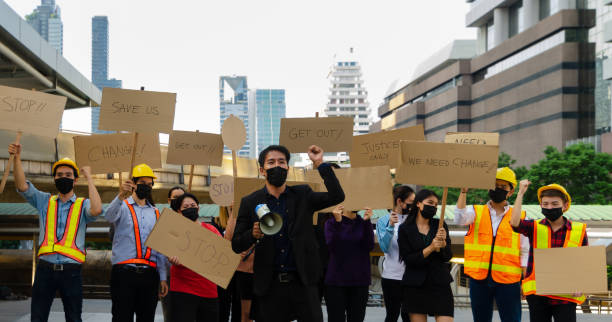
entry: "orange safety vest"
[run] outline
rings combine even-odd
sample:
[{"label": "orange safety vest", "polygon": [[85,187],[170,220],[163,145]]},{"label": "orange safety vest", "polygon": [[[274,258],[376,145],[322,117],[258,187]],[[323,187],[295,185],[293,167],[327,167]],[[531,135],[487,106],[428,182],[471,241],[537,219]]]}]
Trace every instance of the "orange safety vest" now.
[{"label": "orange safety vest", "polygon": [[[156,262],[150,259],[151,254],[151,250],[148,246],[146,249],[146,253],[143,255],[139,227],[138,220],[133,207],[126,199],[124,201],[128,208],[131,214],[134,229],[134,233],[136,249],[136,258],[126,260],[118,263],[119,264],[142,264],[151,266],[156,268]],[[154,207],[156,214],[156,220],[159,219],[160,214],[158,209]]]},{"label": "orange safety vest", "polygon": [[78,248],[75,241],[79,226],[82,207],[85,198],[77,198],[70,208],[62,240],[58,241],[56,234],[56,228],[58,213],[58,196],[51,196],[48,203],[48,207],[46,219],[46,227],[43,241],[38,252],[38,256],[58,253],[81,263],[85,262],[86,252]]},{"label": "orange safety vest", "polygon": [[[551,248],[551,227],[543,223],[545,219],[536,222],[533,232],[533,245],[534,249],[539,248]],[[586,224],[577,222],[570,222],[571,226],[571,230],[567,231],[563,247],[581,247],[586,233]],[[537,294],[535,272],[535,262],[534,260],[531,274],[524,279],[522,285],[524,295],[530,295]],[[556,295],[541,295],[554,299],[569,301],[577,304],[581,304],[586,300],[586,296],[575,297],[568,294],[560,294]]]},{"label": "orange safety vest", "polygon": [[[493,231],[489,208],[485,205],[474,205],[475,217],[474,222],[470,225],[468,233],[464,238],[464,273],[469,276],[477,280],[484,280],[488,275],[490,270],[492,278],[496,282],[504,284],[516,283],[520,281],[522,272],[520,261],[520,235],[513,230],[510,224],[510,220],[512,213],[512,208],[505,214],[498,227],[495,238],[493,236]],[[526,212],[521,212],[521,218],[525,218]]]}]

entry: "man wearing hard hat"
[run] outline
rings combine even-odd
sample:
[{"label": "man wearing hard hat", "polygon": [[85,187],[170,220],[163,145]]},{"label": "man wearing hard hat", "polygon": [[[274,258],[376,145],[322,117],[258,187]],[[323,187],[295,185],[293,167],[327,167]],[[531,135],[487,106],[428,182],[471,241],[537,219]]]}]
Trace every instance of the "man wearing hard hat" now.
[{"label": "man wearing hard hat", "polygon": [[58,289],[62,299],[66,321],[81,321],[82,301],[82,287],[81,268],[86,256],[85,241],[86,225],[102,213],[102,202],[91,177],[89,167],[82,167],[82,173],[88,184],[89,199],[75,196],[74,185],[77,181],[81,173],[75,162],[67,158],[61,159],[53,164],[52,173],[58,193],[57,195],[39,191],[30,181],[26,181],[20,156],[21,144],[10,144],[8,150],[9,154],[14,155],[15,164],[14,169],[15,184],[20,195],[26,199],[38,211],[40,222],[38,259],[33,287],[32,286],[31,321],[47,321],[53,300]]},{"label": "man wearing hard hat", "polygon": [[153,228],[160,214],[152,199],[152,188],[156,177],[152,169],[147,164],[141,164],[134,167],[132,171],[132,179],[124,182],[117,197],[110,204],[105,213],[105,217],[115,228],[113,237],[112,252],[111,292],[113,321],[133,321],[134,313],[138,321],[154,321],[156,307],[159,295],[164,296],[168,293],[166,268],[167,260],[165,256],[145,246],[145,242]]},{"label": "man wearing hard hat", "polygon": [[526,237],[514,232],[510,224],[511,217],[514,213],[520,218],[525,218],[525,213],[512,208],[506,200],[513,195],[517,182],[515,173],[507,167],[497,169],[495,190],[489,190],[490,199],[486,205],[477,205],[466,207],[467,189],[462,189],[455,211],[455,223],[461,225],[469,225],[469,229],[464,241],[464,273],[470,277],[469,283],[471,304],[474,322],[491,322],[493,315],[493,300],[497,305],[501,321],[521,321],[521,296],[520,281],[527,263],[529,251],[529,243]]},{"label": "man wearing hard hat", "polygon": [[[528,237],[530,241],[530,248],[527,272],[522,284],[523,292],[526,296],[529,305],[530,321],[551,321],[553,317],[555,322],[564,321],[576,321],[576,304],[582,304],[586,298],[581,294],[539,295],[537,291],[533,255],[533,249],[538,248],[573,247],[588,246],[588,239],[586,233],[586,223],[573,222],[562,215],[570,209],[571,203],[571,197],[564,187],[558,184],[551,184],[539,188],[537,193],[541,208],[541,211],[545,218],[540,220],[525,220],[514,214],[511,219],[511,225],[515,231]],[[530,184],[529,180],[521,180],[519,189],[514,208],[519,210],[522,206],[523,197]]]}]

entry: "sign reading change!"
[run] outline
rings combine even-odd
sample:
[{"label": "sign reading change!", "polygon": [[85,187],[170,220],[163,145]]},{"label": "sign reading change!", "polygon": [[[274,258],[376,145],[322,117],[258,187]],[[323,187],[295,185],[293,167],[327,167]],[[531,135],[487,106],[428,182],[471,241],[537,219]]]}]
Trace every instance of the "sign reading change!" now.
[{"label": "sign reading change!", "polygon": [[391,169],[399,166],[400,140],[414,140],[421,141],[425,140],[423,125],[417,125],[417,126],[369,134],[354,136],[352,150],[350,154],[351,167],[355,168],[360,167],[380,166],[389,165]]},{"label": "sign reading change!", "polygon": [[353,126],[353,118],[347,117],[323,117],[319,118],[282,118],[281,122],[279,144],[288,148],[292,153],[307,152],[310,145],[316,145],[322,148],[324,152],[349,152],[352,148]]},{"label": "sign reading change!", "polygon": [[[73,136],[76,162],[80,166],[90,166],[92,174],[111,173],[129,171],[132,151],[132,141],[133,135],[129,133],[121,134],[103,134],[87,136]],[[136,164],[145,163],[154,168],[161,168],[161,155],[158,134],[141,134],[136,149],[135,160]]]},{"label": "sign reading change!", "polygon": [[173,128],[176,98],[176,93],[171,93],[120,89],[107,87],[103,89],[102,102],[100,109],[99,127],[101,130],[166,133],[170,133]]},{"label": "sign reading change!", "polygon": [[499,146],[445,143],[420,141],[401,141],[401,164],[396,173],[396,177],[399,182],[444,187],[489,189],[494,188]]},{"label": "sign reading change!", "polygon": [[45,137],[54,138],[58,135],[60,122],[62,117],[67,98],[64,96],[53,95],[40,92],[9,87],[4,86],[0,86],[0,129],[19,131]]},{"label": "sign reading change!", "polygon": [[223,154],[223,142],[220,134],[215,134],[184,131],[172,131],[169,139],[167,159],[167,163],[171,164],[190,165],[206,165],[221,166]]}]

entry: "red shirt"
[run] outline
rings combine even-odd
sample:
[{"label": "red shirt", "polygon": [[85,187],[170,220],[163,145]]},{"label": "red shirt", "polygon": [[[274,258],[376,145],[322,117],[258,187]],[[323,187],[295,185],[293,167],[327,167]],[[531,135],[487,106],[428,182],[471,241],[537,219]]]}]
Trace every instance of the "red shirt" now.
[{"label": "red shirt", "polygon": [[[533,270],[533,252],[534,246],[533,233],[536,223],[534,220],[521,220],[519,225],[517,228],[513,227],[513,230],[518,233],[525,235],[529,238],[530,246],[528,263],[527,272],[527,276],[529,276]],[[561,228],[556,231],[551,231],[551,248],[563,248],[567,231],[572,229],[571,222],[564,217],[565,224]],[[553,299],[548,298],[551,305],[564,304],[570,304],[571,302]],[[583,239],[582,246],[588,246],[588,239],[586,233]],[[548,220],[544,219],[542,223],[550,227]]]},{"label": "red shirt", "polygon": [[[217,285],[195,272],[182,265],[172,265],[170,272],[170,291],[186,293],[205,298],[218,298],[217,289]],[[222,236],[215,227],[206,223],[201,223],[202,226],[220,236]]]}]

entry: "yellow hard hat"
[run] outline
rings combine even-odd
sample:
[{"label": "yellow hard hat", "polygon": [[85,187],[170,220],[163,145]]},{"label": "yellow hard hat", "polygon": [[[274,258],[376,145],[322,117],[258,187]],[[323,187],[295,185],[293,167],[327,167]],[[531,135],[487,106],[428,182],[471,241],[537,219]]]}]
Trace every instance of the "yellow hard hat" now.
[{"label": "yellow hard hat", "polygon": [[571,205],[571,197],[564,187],[558,184],[548,184],[550,185],[543,186],[538,189],[537,194],[539,202],[541,203],[541,195],[543,191],[550,190],[556,190],[560,192],[566,196],[568,205],[566,210],[565,211],[569,210],[569,209]]},{"label": "yellow hard hat", "polygon": [[52,173],[55,173],[56,168],[60,166],[68,166],[73,168],[76,172],[76,177],[80,177],[80,173],[79,169],[74,161],[68,158],[62,158],[53,164],[52,171]]},{"label": "yellow hard hat", "polygon": [[507,167],[502,167],[504,168],[499,168],[497,169],[496,178],[497,179],[503,180],[509,182],[514,186],[512,187],[516,189],[517,183],[516,175],[514,171]]},{"label": "yellow hard hat", "polygon": [[143,163],[135,166],[132,171],[132,176],[133,178],[146,177],[150,177],[154,179],[157,179],[153,171],[148,165]]}]

